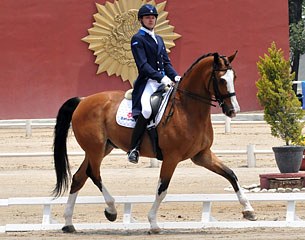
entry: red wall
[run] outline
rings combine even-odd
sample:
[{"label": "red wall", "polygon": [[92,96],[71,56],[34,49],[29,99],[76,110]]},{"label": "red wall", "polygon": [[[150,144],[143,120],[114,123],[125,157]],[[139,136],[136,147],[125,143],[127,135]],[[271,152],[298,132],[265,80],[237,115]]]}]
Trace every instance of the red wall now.
[{"label": "red wall", "polygon": [[[73,96],[85,96],[101,91],[119,89],[128,89],[130,86],[128,82],[123,83],[120,77],[110,76],[105,73],[96,75],[97,67],[92,51],[88,50],[88,44],[80,40],[88,34],[87,30],[92,27],[93,19],[92,15],[97,12],[95,3],[104,4],[105,0],[20,0],[16,1],[8,0],[0,0],[0,7],[0,112],[0,119],[29,118],[52,118],[56,116],[58,109],[65,100]],[[257,102],[255,82],[258,78],[256,63],[261,55],[266,52],[272,41],[276,42],[278,47],[282,48],[288,58],[288,5],[287,0],[269,0],[217,0],[209,1],[195,0],[182,2],[181,0],[167,0],[166,10],[169,14],[168,19],[182,37],[175,41],[176,47],[172,48],[170,55],[173,65],[181,75],[197,57],[205,53],[216,51],[224,55],[231,55],[236,49],[240,52],[232,65],[237,73],[237,95],[242,111],[256,110],[260,108]],[[219,112],[218,108],[213,112]]]}]

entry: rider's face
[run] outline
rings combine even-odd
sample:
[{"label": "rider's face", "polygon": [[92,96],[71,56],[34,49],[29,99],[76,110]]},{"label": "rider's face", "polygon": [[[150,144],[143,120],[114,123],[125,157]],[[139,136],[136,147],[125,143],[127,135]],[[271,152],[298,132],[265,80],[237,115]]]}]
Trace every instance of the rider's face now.
[{"label": "rider's face", "polygon": [[148,16],[143,16],[142,18],[142,22],[145,27],[151,30],[155,27],[156,21],[156,17],[153,15],[146,15]]}]

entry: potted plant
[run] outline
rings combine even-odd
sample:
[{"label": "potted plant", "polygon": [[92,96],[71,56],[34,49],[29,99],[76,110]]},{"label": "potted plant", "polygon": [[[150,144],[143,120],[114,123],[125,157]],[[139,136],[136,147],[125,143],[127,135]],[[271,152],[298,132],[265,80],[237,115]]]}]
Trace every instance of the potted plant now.
[{"label": "potted plant", "polygon": [[300,167],[305,147],[299,145],[304,124],[301,120],[303,119],[304,113],[301,108],[301,104],[293,90],[294,73],[291,75],[290,68],[290,62],[284,58],[282,49],[277,49],[275,42],[273,42],[268,50],[268,54],[264,54],[264,57],[261,57],[257,65],[260,78],[256,83],[258,90],[257,95],[259,102],[264,108],[264,119],[271,127],[271,132],[272,136],[280,138],[285,142],[285,146],[273,147],[275,155],[276,162],[279,168],[280,172],[285,173],[294,172],[298,172]]},{"label": "potted plant", "polygon": [[[305,149],[303,152],[303,155],[300,167],[300,169],[298,170],[305,171]],[[298,141],[298,145],[305,146],[305,135],[303,135],[305,134],[301,135]]]}]

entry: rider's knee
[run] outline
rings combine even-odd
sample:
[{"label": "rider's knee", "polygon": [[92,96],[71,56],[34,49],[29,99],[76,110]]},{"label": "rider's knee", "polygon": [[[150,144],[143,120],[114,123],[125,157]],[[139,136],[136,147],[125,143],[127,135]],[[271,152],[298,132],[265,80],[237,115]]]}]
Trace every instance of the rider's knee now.
[{"label": "rider's knee", "polygon": [[142,114],[145,119],[149,119],[152,113],[152,109],[150,108],[144,108],[146,109],[142,109]]}]

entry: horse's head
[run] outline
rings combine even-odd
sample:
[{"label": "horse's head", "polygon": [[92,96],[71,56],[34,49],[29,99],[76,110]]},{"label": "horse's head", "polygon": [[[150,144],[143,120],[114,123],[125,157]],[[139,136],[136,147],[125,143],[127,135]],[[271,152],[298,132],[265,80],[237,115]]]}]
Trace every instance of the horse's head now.
[{"label": "horse's head", "polygon": [[221,56],[217,53],[212,53],[206,54],[197,59],[184,74],[177,90],[183,94],[193,99],[209,105],[216,106],[210,102],[212,101],[218,102],[224,114],[230,117],[235,117],[240,110],[240,108],[235,95],[234,83],[236,76],[231,64],[238,52],[229,57]]},{"label": "horse's head", "polygon": [[236,97],[234,85],[235,79],[236,78],[235,73],[232,67],[231,68],[231,63],[234,59],[237,53],[238,52],[234,52],[236,53],[229,57],[221,56],[217,53],[214,53],[214,60],[212,73],[209,85],[212,83],[213,87],[210,88],[215,98],[222,110],[225,115],[232,118],[236,116],[236,113],[240,111],[240,108]]}]

